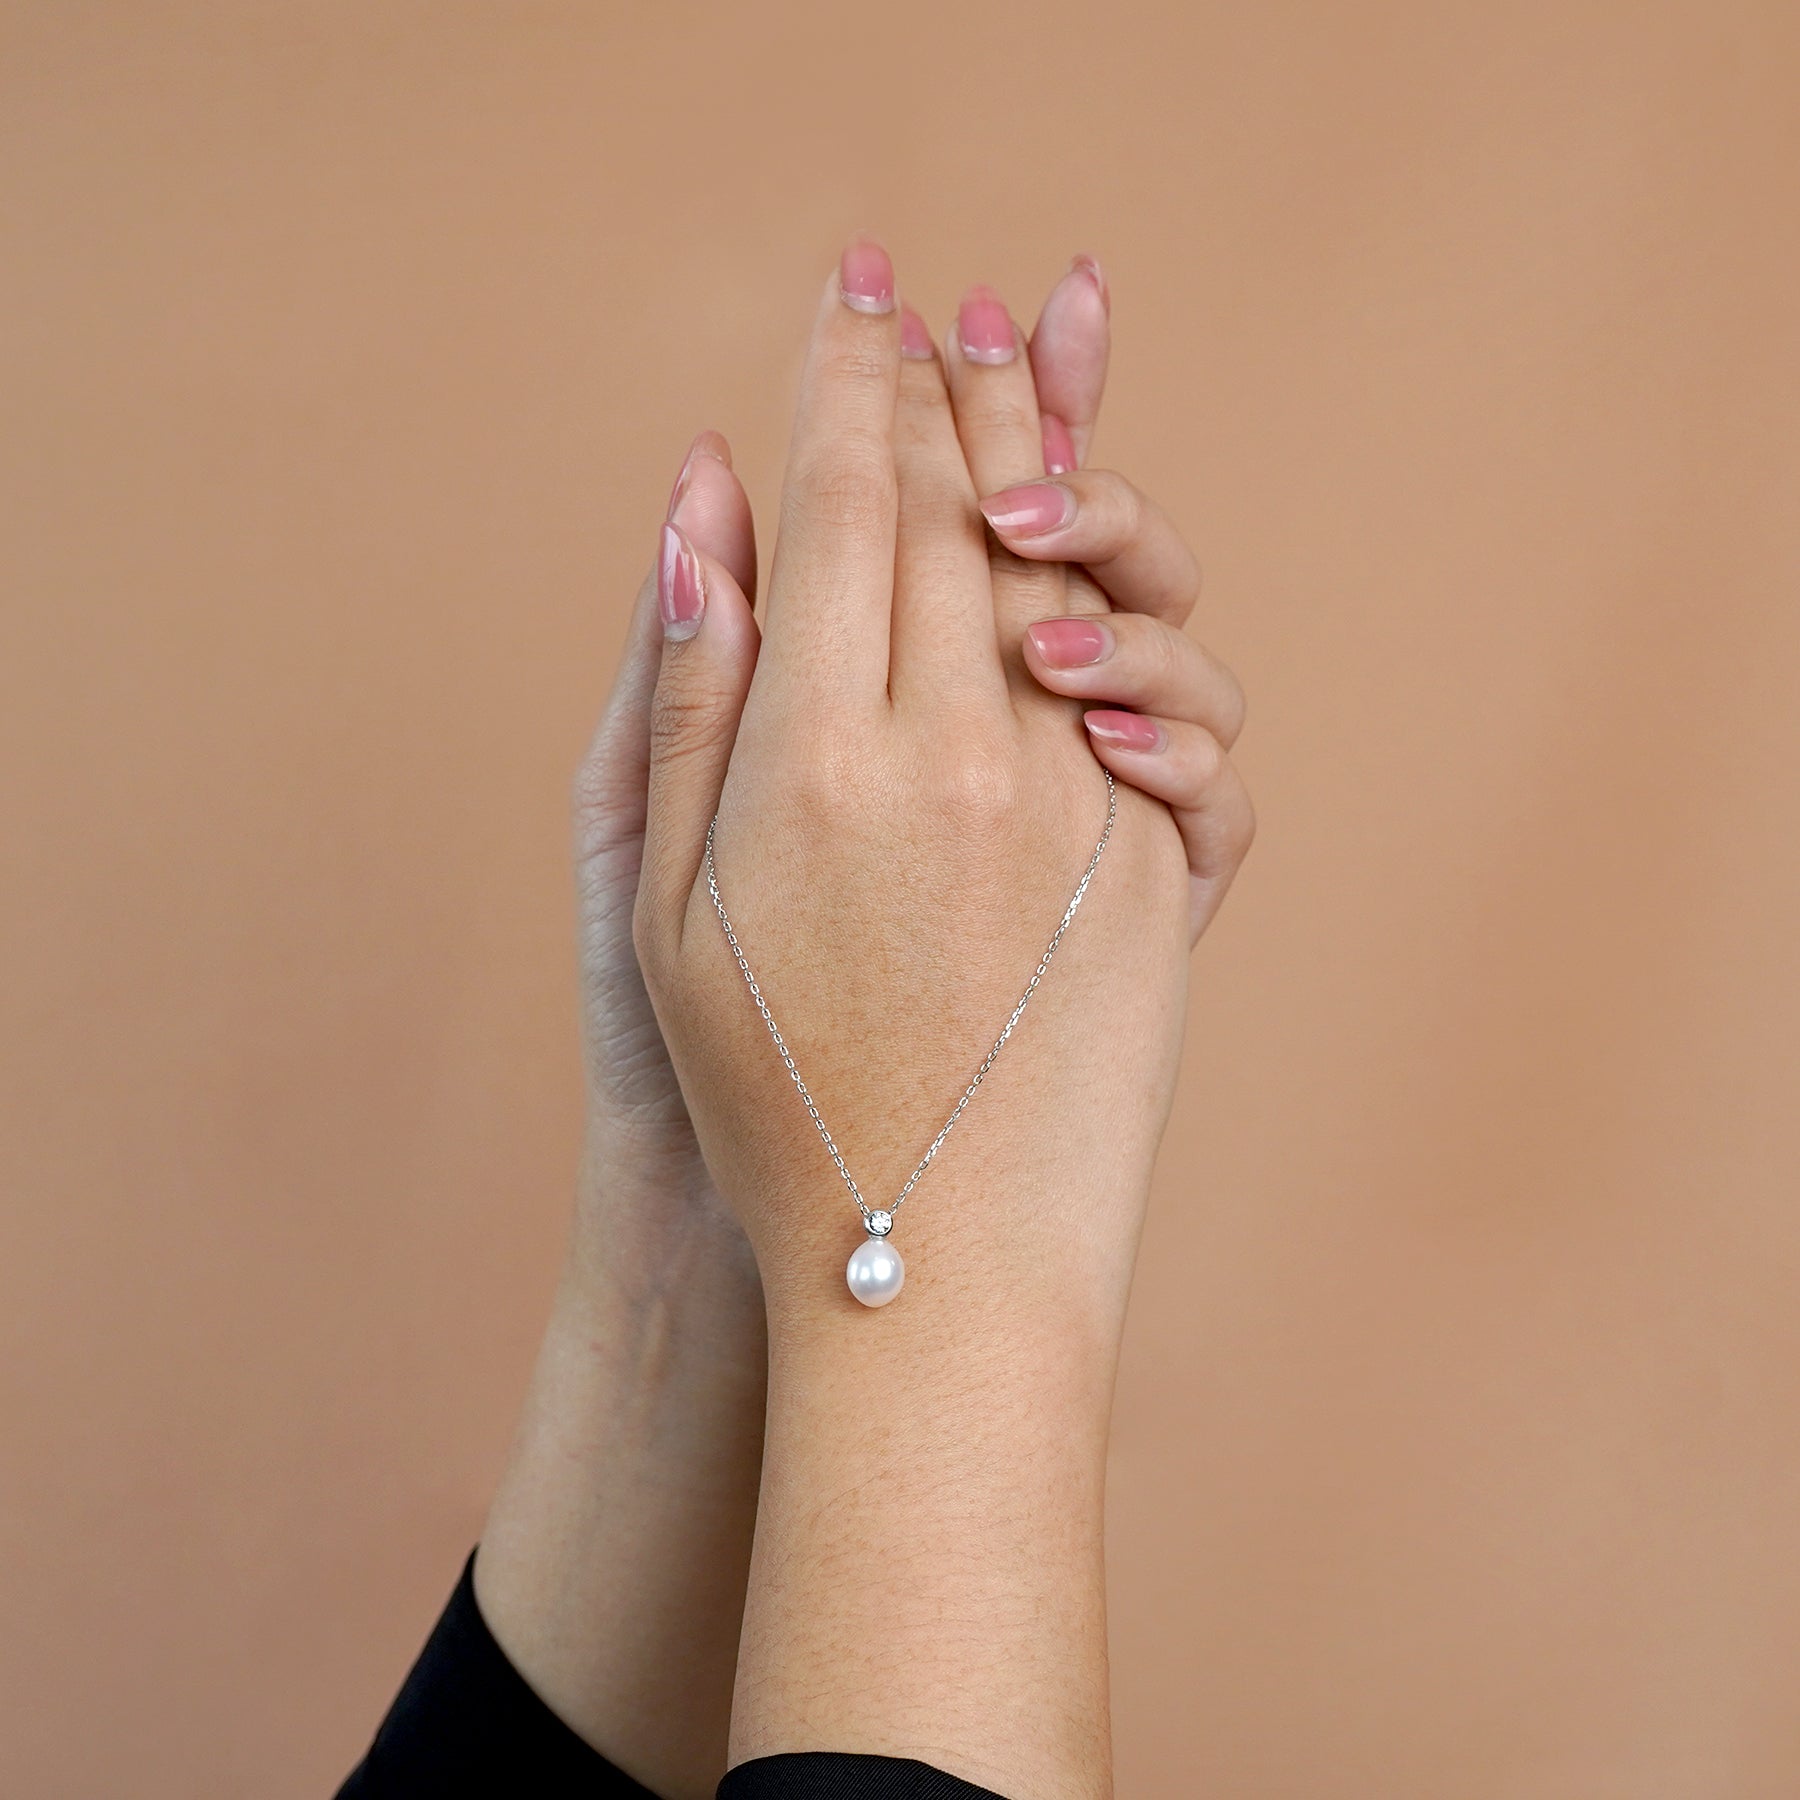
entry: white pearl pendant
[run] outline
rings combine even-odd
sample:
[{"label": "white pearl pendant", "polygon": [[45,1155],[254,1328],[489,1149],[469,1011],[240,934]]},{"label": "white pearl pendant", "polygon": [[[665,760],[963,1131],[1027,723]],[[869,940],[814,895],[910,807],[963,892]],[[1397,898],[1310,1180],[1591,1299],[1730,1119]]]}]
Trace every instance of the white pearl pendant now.
[{"label": "white pearl pendant", "polygon": [[849,1289],[856,1300],[869,1307],[884,1306],[900,1294],[904,1279],[904,1264],[897,1250],[885,1237],[870,1236],[850,1256],[846,1272]]}]

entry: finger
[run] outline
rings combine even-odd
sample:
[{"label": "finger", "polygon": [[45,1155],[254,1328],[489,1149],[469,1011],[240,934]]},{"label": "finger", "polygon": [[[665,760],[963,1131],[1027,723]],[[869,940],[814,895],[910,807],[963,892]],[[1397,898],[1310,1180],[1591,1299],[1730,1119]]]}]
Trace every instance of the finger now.
[{"label": "finger", "polygon": [[[604,711],[578,772],[574,800],[577,871],[594,901],[629,900],[638,884],[647,797],[651,707],[661,654],[662,632],[658,604],[658,569],[651,568],[637,595],[623,657]],[[682,527],[697,551],[720,562],[749,600],[756,588],[756,553],[753,523],[747,495],[732,469],[730,447],[722,435],[709,429],[696,436],[671,491],[666,516]]]},{"label": "finger", "polygon": [[885,693],[897,507],[892,432],[899,368],[899,323],[891,262],[881,246],[860,239],[847,247],[823,297],[812,333],[788,460],[766,618],[766,658],[777,676],[815,693]]},{"label": "finger", "polygon": [[757,555],[753,518],[747,494],[734,471],[730,447],[721,433],[706,429],[695,438],[671,492],[666,517],[680,526],[698,550],[724,564],[747,599],[754,605],[757,586]]},{"label": "finger", "polygon": [[1229,750],[1242,732],[1246,700],[1236,676],[1221,660],[1176,628],[1151,616],[1120,612],[1101,618],[1065,618],[1035,622],[1024,633],[1025,661],[1035,678],[1050,691],[1105,706],[1121,707],[1202,726]]},{"label": "finger", "polygon": [[908,307],[902,314],[902,364],[894,433],[899,506],[888,688],[897,708],[905,709],[916,693],[932,706],[1004,697],[1004,689],[989,581],[986,533],[960,443],[941,364],[923,321]]},{"label": "finger", "polygon": [[1180,830],[1190,864],[1190,934],[1196,939],[1210,921],[1250,847],[1255,831],[1254,812],[1247,789],[1222,744],[1200,726],[1127,712],[1098,710],[1085,713],[1084,722],[1098,758],[1121,780],[1168,804]]},{"label": "finger", "polygon": [[1157,615],[1178,624],[1189,615],[1199,595],[1200,565],[1171,519],[1124,477],[1109,471],[1086,471],[1020,485],[998,492],[985,490],[980,509],[1002,544],[1021,559],[1082,564],[1116,607]]},{"label": "finger", "polygon": [[1110,295],[1103,272],[1093,257],[1081,254],[1051,292],[1032,332],[1029,349],[1041,415],[1045,472],[1055,475],[1077,468],[1086,461],[1103,392],[1110,349]]},{"label": "finger", "polygon": [[678,526],[664,523],[657,570],[658,615],[663,629],[660,662],[649,712],[646,831],[634,933],[639,949],[666,956],[673,953],[700,868],[707,825],[715,812],[757,656],[757,631],[746,596],[723,564],[699,552]]},{"label": "finger", "polygon": [[[946,370],[958,434],[968,471],[979,493],[992,493],[1010,483],[1029,479],[1042,467],[1042,441],[1035,386],[1021,334],[997,294],[978,285],[964,297],[947,349]],[[1047,561],[1037,568],[1004,552],[991,556],[994,610],[1002,646],[1015,644],[1018,632],[1030,619],[1066,611],[1066,585],[1062,569]]]},{"label": "finger", "polygon": [[573,799],[577,876],[584,885],[604,884],[606,896],[624,898],[636,892],[646,805],[651,706],[660,655],[661,629],[658,616],[654,569],[640,586],[623,655],[602,715],[577,772]]}]

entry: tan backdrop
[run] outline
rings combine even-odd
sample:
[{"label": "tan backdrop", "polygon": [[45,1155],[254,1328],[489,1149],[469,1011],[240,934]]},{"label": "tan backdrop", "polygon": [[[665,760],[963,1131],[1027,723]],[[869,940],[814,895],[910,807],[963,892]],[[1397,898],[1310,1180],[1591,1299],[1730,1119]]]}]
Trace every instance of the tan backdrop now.
[{"label": "tan backdrop", "polygon": [[578,1120],[563,800],[681,449],[701,424],[728,431],[763,510],[773,502],[800,330],[842,234],[880,229],[912,295],[941,325],[966,280],[990,279],[1028,316],[1073,249],[1096,250],[1113,276],[1118,349],[1100,453],[1169,498],[1210,565],[1200,628],[1244,674],[1262,840],[1199,964],[1198,1004],[1142,1271],[1121,1396],[1112,1523],[1120,1792],[1281,1800],[1774,1800],[1800,1792],[1800,957],[1800,328],[1800,16],[1790,4],[1354,3],[661,7],[564,3],[228,5],[14,1],[0,9],[0,379],[7,620],[0,683],[4,885],[0,1791],[39,1797],[317,1797],[356,1757],[477,1532],[556,1268]]}]

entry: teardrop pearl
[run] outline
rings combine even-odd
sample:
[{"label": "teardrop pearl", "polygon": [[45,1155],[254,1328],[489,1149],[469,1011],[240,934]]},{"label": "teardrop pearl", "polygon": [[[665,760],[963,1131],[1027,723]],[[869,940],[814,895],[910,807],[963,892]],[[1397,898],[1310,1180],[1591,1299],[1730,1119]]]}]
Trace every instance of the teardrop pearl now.
[{"label": "teardrop pearl", "polygon": [[880,1307],[891,1301],[900,1293],[904,1280],[904,1264],[897,1250],[888,1239],[870,1237],[855,1250],[849,1260],[846,1273],[850,1292],[861,1303],[870,1307]]}]

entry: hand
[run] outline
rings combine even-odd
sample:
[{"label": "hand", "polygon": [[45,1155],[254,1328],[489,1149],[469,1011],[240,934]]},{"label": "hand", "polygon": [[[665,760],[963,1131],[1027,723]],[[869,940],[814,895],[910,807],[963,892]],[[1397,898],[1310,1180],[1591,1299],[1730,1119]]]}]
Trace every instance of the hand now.
[{"label": "hand", "polygon": [[1255,834],[1249,793],[1228,754],[1243,726],[1246,701],[1232,670],[1180,631],[1198,596],[1198,564],[1166,515],[1120,475],[1094,471],[1021,485],[982,500],[982,512],[1006,548],[1025,559],[1075,561],[1117,611],[1113,616],[1044,620],[1026,628],[1026,665],[1047,690],[1091,703],[1082,716],[1097,755],[1116,775],[1168,804],[1184,839],[1190,871],[1190,932],[1197,941],[1220,904]]},{"label": "hand", "polygon": [[[710,1794],[723,1760],[762,1433],[764,1344],[761,1299],[747,1245],[709,1178],[645,991],[628,926],[641,864],[653,688],[662,639],[654,567],[641,590],[620,672],[576,787],[576,841],[589,1135],[570,1259],[510,1465],[492,1511],[477,1566],[477,1589],[489,1623],[527,1679],[584,1737],[670,1797]],[[1045,467],[1068,468],[1088,439],[1105,379],[1108,325],[1093,266],[1084,259],[1050,293],[1031,344],[1036,384],[1063,416],[1044,415]],[[730,570],[747,598],[754,594],[756,555],[750,509],[723,438],[708,431],[695,440],[670,496],[669,517],[698,549]],[[753,661],[754,631],[740,645]],[[651,1342],[672,1347],[648,1359]]]},{"label": "hand", "polygon": [[[584,1031],[588,1072],[589,1191],[598,1185],[591,1172],[641,1163],[645,1186],[680,1197],[709,1222],[725,1216],[699,1149],[645,989],[629,926],[641,865],[649,755],[649,718],[660,650],[654,566],[640,591],[625,656],[576,786],[575,816]],[[1029,356],[1040,412],[1044,468],[1053,475],[1073,470],[1090,440],[1103,393],[1109,354],[1109,301],[1103,275],[1092,258],[1081,255],[1052,288],[1031,338]],[[753,515],[722,435],[708,430],[696,437],[674,483],[666,515],[699,553],[727,567],[750,602],[755,602],[757,559]],[[1152,603],[1141,585],[1122,584],[1115,596],[1071,571],[1071,589],[1128,607]],[[1125,703],[1131,696],[1102,682],[1087,692]],[[741,643],[746,660],[753,663],[758,635],[751,630]],[[1138,784],[1131,759],[1121,759],[1120,779]],[[1180,691],[1170,697],[1169,710],[1185,718]],[[1156,595],[1153,609],[1172,612],[1174,602]],[[1145,790],[1169,799],[1156,785],[1153,766]]]},{"label": "hand", "polygon": [[[1254,831],[1247,791],[1225,757],[1243,723],[1243,695],[1230,671],[1178,633],[1198,594],[1198,566],[1165,515],[1117,475],[1074,475],[1066,482],[1012,490],[981,502],[997,537],[1020,557],[1088,565],[1069,571],[1071,612],[1115,609],[1156,616],[1065,627],[1056,620],[1028,627],[1024,642],[1026,666],[1051,691],[1149,713],[1160,730],[1147,746],[1120,738],[1143,728],[1097,711],[1085,716],[1098,753],[1120,779],[1170,804],[1188,847],[1194,886],[1193,936],[1209,921]],[[649,756],[649,717],[660,650],[653,567],[640,594],[625,658],[577,784],[575,818],[589,1131],[584,1190],[592,1207],[606,1169],[616,1189],[623,1168],[636,1168],[630,1188],[675,1198],[692,1219],[737,1235],[703,1162],[643,981],[629,929],[641,864]],[[1109,295],[1097,263],[1083,255],[1052,289],[1031,337],[1029,355],[1040,413],[1044,467],[1052,477],[1071,475],[1090,442],[1104,387],[1109,351]],[[753,515],[722,435],[708,430],[696,438],[675,481],[666,515],[698,550],[729,569],[749,601],[756,597],[757,559]],[[1028,508],[1040,489],[1048,489],[1062,528],[1038,529]],[[726,1252],[746,1272],[747,1258]]]},{"label": "hand", "polygon": [[[854,1243],[855,1209],[822,1202],[819,1170],[831,1167],[739,980],[699,873],[708,820],[717,812],[716,865],[742,939],[800,1063],[875,1205],[900,1186],[1035,966],[1097,835],[1106,799],[1072,709],[1029,677],[1019,646],[1024,625],[1068,601],[1064,569],[1000,554],[993,570],[974,495],[1043,465],[1032,370],[1005,309],[980,293],[966,303],[945,376],[915,320],[845,304],[834,287],[820,311],[796,433],[760,660],[746,597],[732,571],[672,529],[663,585],[669,630],[654,712],[649,829],[637,910],[638,949],[712,1168],[754,1241],[767,1286],[793,1270],[819,1300],[831,1243]],[[1186,899],[1168,878],[1186,862],[1168,811],[1124,792],[1112,847],[1057,965],[955,1144],[918,1192],[931,1193],[949,1156],[1036,1197],[1039,1232],[1093,1245],[1098,1222],[1070,1190],[1104,1186],[1116,1213],[1107,1268],[1120,1298],[1149,1165],[1166,1107],[1180,1025]],[[1018,1217],[940,1206],[920,1229],[959,1234],[975,1255],[942,1258],[943,1279],[987,1265]],[[846,256],[844,282],[859,281],[858,257],[884,281],[885,257],[871,247]],[[1093,1025],[1104,1011],[1137,1023],[1102,1047]]]},{"label": "hand", "polygon": [[[717,866],[743,941],[838,1138],[878,1206],[910,1167],[1034,965],[1092,844],[1103,801],[1086,735],[1022,648],[1026,625],[1107,602],[1094,583],[987,545],[974,498],[1073,460],[1039,418],[1017,331],[990,294],[970,295],[942,371],[917,316],[892,312],[892,270],[879,250],[853,246],[815,324],[760,658],[741,582],[678,529],[667,534],[660,595],[667,636],[653,715],[650,811],[635,926],[650,990],[709,1162],[755,1245],[769,1303],[771,1372],[764,1473],[732,1720],[732,1758],[824,1746],[923,1757],[999,1790],[1085,1797],[1109,1791],[1100,1515],[1112,1367],[1144,1190],[1174,1071],[1191,900],[1184,841],[1168,809],[1126,791],[1111,852],[1037,1002],[929,1181],[903,1235],[916,1273],[877,1331],[837,1284],[855,1218],[740,980],[699,875],[707,822],[717,811]],[[1143,693],[1177,717],[1194,706],[1180,681]],[[1220,858],[1196,872],[1219,893],[1229,872]]]}]

